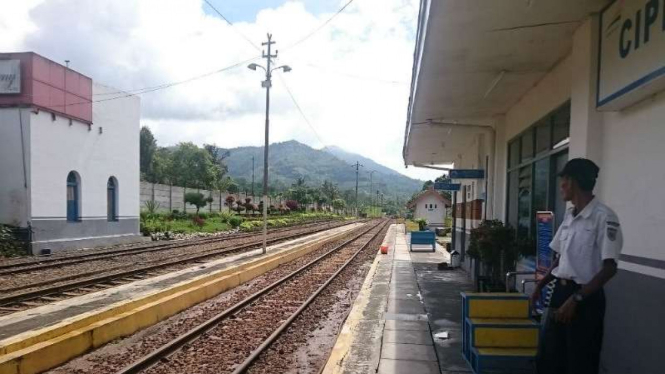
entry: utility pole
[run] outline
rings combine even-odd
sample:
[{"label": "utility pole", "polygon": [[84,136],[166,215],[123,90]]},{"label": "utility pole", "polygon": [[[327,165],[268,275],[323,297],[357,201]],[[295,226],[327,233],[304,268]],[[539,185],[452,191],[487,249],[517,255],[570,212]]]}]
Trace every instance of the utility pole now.
[{"label": "utility pole", "polygon": [[255,158],[256,157],[252,156],[252,186],[251,188],[252,194],[253,199],[255,195],[254,187],[255,185]]},{"label": "utility pole", "polygon": [[357,161],[355,165],[351,165],[356,167],[356,175],[355,194],[355,216],[358,217],[358,192],[359,172],[359,168],[364,166]]},{"label": "utility pole", "polygon": [[265,127],[264,159],[263,190],[263,247],[262,251],[264,255],[267,251],[267,206],[268,184],[268,175],[269,135],[270,92],[272,72],[275,70],[281,69],[285,72],[291,71],[290,67],[286,65],[275,68],[271,68],[271,63],[273,58],[277,58],[277,50],[273,56],[271,51],[272,47],[275,43],[272,39],[272,34],[267,34],[268,41],[262,43],[262,46],[267,46],[267,53],[262,51],[262,58],[265,58],[268,66],[264,67],[255,63],[248,65],[248,69],[256,71],[257,67],[264,70],[266,74],[266,80],[262,82],[262,87],[266,89],[266,104]]},{"label": "utility pole", "polygon": [[373,178],[372,180],[373,175],[376,171],[377,170],[373,170],[369,172],[370,176],[370,188],[369,192],[370,202],[370,209],[373,210],[374,208],[374,201],[372,196],[373,186]]}]

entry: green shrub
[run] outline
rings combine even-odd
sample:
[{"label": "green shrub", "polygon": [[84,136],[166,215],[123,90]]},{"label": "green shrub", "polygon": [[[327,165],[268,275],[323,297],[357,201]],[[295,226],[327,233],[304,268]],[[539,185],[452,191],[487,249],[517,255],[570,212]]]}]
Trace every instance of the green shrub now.
[{"label": "green shrub", "polygon": [[469,248],[467,253],[471,258],[478,259],[483,263],[486,274],[492,278],[495,282],[499,283],[503,281],[503,276],[507,269],[513,269],[515,263],[520,255],[515,239],[515,232],[513,228],[499,220],[485,220],[476,228],[472,229],[470,235]]},{"label": "green shrub", "polygon": [[171,223],[158,218],[156,219],[152,219],[142,220],[140,224],[140,229],[143,235],[148,236],[158,233],[162,233],[166,232],[171,231]]},{"label": "green shrub", "polygon": [[189,216],[188,214],[184,212],[180,212],[179,210],[173,210],[173,211],[170,216],[170,219],[175,220],[185,220],[189,218]]},{"label": "green shrub", "polygon": [[154,201],[150,200],[152,201],[147,201],[144,203],[145,209],[149,214],[156,214],[159,209],[161,205],[159,202]]},{"label": "green shrub", "polygon": [[4,225],[0,225],[0,256],[11,257],[22,255],[26,254],[23,246],[20,242],[15,239],[10,228]]},{"label": "green shrub", "polygon": [[230,227],[236,228],[240,226],[243,222],[243,218],[236,215],[232,215],[228,220],[228,223],[232,226]]},{"label": "green shrub", "polygon": [[233,214],[225,212],[220,212],[218,215],[220,222],[225,223],[229,223],[230,218],[234,216]]},{"label": "green shrub", "polygon": [[254,226],[252,222],[244,222],[239,225],[240,230],[245,231],[250,231],[252,230]]}]

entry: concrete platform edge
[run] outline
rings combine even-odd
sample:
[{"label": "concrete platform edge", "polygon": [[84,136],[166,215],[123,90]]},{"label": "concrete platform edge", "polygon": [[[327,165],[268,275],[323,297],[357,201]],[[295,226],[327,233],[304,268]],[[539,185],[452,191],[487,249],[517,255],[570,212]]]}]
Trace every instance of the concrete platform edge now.
[{"label": "concrete platform edge", "polygon": [[[355,339],[360,322],[364,320],[363,315],[370,301],[369,297],[373,281],[380,263],[382,254],[378,252],[364,281],[360,291],[354,302],[354,304],[342,327],[324,368],[321,370],[320,374],[340,374],[344,373],[344,361],[350,351]],[[384,239],[382,245],[388,244],[390,235],[395,235],[394,229],[396,225],[392,224]],[[389,250],[389,256],[394,255],[394,240]],[[375,370],[378,368],[379,363],[377,360]]]}]

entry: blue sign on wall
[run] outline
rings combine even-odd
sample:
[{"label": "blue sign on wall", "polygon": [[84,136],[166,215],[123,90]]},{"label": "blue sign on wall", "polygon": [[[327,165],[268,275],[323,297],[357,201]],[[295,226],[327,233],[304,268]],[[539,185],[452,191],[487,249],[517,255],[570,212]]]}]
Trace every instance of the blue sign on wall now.
[{"label": "blue sign on wall", "polygon": [[434,183],[434,190],[453,191],[459,191],[461,188],[461,184],[456,184],[440,182],[436,182],[438,183]]},{"label": "blue sign on wall", "polygon": [[485,175],[484,170],[480,169],[454,169],[449,171],[449,177],[452,179],[484,179]]},{"label": "blue sign on wall", "polygon": [[554,214],[550,211],[540,211],[536,213],[537,231],[537,247],[536,270],[538,274],[546,274],[552,264],[553,258],[553,252],[549,245],[551,242],[553,237],[554,223]]}]

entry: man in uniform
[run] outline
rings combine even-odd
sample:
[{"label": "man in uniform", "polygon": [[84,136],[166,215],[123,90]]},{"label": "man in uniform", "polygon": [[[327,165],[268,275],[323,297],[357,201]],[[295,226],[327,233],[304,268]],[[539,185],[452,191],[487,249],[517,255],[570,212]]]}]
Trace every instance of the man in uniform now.
[{"label": "man in uniform", "polygon": [[550,245],[556,256],[547,275],[540,280],[532,296],[532,302],[540,298],[542,289],[551,282],[556,282],[547,313],[537,363],[538,374],[597,374],[603,336],[603,322],[605,310],[605,296],[602,287],[616,274],[617,264],[623,243],[621,228],[616,214],[592,194],[600,168],[588,159],[577,158],[570,160],[559,174],[561,194],[564,200],[572,203]]}]

